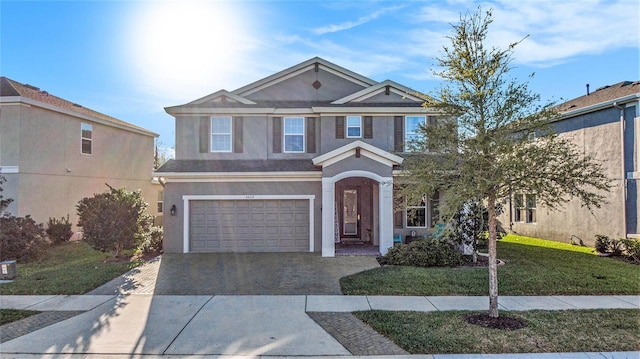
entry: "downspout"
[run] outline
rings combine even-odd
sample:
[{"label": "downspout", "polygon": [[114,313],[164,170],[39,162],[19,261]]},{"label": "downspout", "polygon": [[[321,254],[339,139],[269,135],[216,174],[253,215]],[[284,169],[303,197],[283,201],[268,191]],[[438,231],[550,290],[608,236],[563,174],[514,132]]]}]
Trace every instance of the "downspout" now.
[{"label": "downspout", "polygon": [[627,217],[626,213],[627,191],[627,185],[625,165],[625,134],[624,111],[625,107],[620,105],[618,102],[614,102],[612,106],[620,111],[620,122],[621,144],[621,169],[622,193],[623,197],[622,206],[622,210],[623,226],[622,226],[624,238],[627,238]]}]

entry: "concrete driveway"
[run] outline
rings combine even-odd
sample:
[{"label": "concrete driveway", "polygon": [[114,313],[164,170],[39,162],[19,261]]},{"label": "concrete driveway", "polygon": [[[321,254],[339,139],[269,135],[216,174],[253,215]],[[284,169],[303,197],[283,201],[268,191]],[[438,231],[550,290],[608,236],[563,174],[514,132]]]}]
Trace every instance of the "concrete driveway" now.
[{"label": "concrete driveway", "polygon": [[324,258],[314,253],[241,253],[181,254],[169,253],[124,275],[87,294],[119,294],[192,295],[320,295],[341,294],[339,278],[379,266],[375,258],[367,256],[351,256]]}]

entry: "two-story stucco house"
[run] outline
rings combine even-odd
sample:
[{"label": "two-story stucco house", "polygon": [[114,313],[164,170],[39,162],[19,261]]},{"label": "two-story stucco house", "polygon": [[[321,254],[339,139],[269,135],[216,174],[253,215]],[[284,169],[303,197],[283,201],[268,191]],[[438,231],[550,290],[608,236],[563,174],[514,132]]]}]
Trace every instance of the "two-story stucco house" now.
[{"label": "two-story stucco house", "polygon": [[152,184],[154,140],[158,135],[145,129],[100,113],[53,95],[36,87],[0,77],[0,174],[7,180],[3,185],[3,196],[14,200],[6,210],[16,216],[31,215],[37,223],[46,223],[49,217],[58,218],[69,215],[73,224],[77,223],[76,206],[79,200],[108,190],[106,183],[114,187],[125,187],[129,190],[141,190],[146,201],[150,203],[149,214],[158,215],[157,208],[158,193],[163,189],[157,184]]},{"label": "two-story stucco house", "polygon": [[638,206],[639,202],[637,181],[640,177],[640,149],[639,145],[640,117],[640,81],[633,82],[625,81],[609,86],[605,86],[582,96],[558,105],[561,116],[554,124],[556,132],[565,137],[570,139],[581,148],[584,153],[591,155],[602,162],[607,177],[611,179],[614,186],[607,196],[607,202],[593,212],[581,206],[578,200],[572,200],[561,211],[549,211],[537,204],[534,193],[516,193],[501,218],[504,227],[523,235],[568,242],[572,241],[594,246],[596,233],[616,238],[640,238],[639,217]]},{"label": "two-story stucco house", "polygon": [[320,58],[314,58],[233,91],[222,90],[183,105],[165,108],[176,119],[176,157],[154,173],[164,185],[164,249],[168,252],[321,252],[323,256],[334,256],[340,244],[357,243],[376,247],[383,254],[392,246],[394,234],[424,233],[430,230],[435,219],[435,199],[409,204],[405,210],[394,213],[393,182],[408,140],[414,137],[419,124],[428,122],[435,113],[422,107],[423,101],[410,89],[392,81],[378,82]]}]

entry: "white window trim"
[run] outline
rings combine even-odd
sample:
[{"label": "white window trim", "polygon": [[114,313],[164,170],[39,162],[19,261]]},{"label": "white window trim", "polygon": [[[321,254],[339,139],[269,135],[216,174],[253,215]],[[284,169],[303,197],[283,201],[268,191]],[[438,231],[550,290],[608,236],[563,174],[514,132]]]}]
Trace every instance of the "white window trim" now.
[{"label": "white window trim", "polygon": [[[283,118],[282,134],[283,148],[282,147],[283,153],[306,153],[306,122],[304,116],[289,116]],[[302,136],[302,150],[298,151],[291,151],[287,150],[286,145],[287,132],[286,131],[286,124],[287,120],[291,120],[292,119],[302,119],[302,134],[294,133],[296,134],[289,134],[289,136]]]},{"label": "white window trim", "polygon": [[[424,206],[409,206],[407,202],[406,206],[405,204],[404,215],[405,228],[410,229],[417,228],[424,229],[429,227],[430,218],[429,217],[429,198],[425,196],[425,202]],[[408,221],[409,217],[408,212],[411,209],[424,209],[425,217],[425,225],[423,226],[409,226]]]},{"label": "white window trim", "polygon": [[[232,117],[228,116],[212,116],[210,119],[210,126],[211,130],[210,137],[210,152],[215,153],[231,153],[233,148],[233,121]],[[228,135],[230,139],[229,144],[229,148],[222,150],[214,150],[213,145],[213,135]],[[219,119],[225,119],[229,120],[229,133],[213,133],[213,122],[214,118]]]},{"label": "white window trim", "polygon": [[[82,122],[81,125],[81,145],[80,147],[82,156],[83,155],[93,155],[93,125],[88,123]],[[85,138],[83,134],[83,128],[85,125],[90,127],[91,137],[92,138]],[[83,142],[84,140],[88,140],[90,144],[90,152],[88,153],[83,152]]]},{"label": "white window trim", "polygon": [[[345,121],[346,122],[345,131],[346,131],[345,136],[347,138],[362,138],[363,136],[362,116],[346,116]],[[350,136],[349,133],[349,128],[359,128],[359,133],[361,133],[357,136]],[[349,118],[357,118],[359,122],[357,126],[349,126]]]},{"label": "white window trim", "polygon": [[[525,204],[524,202],[525,213],[525,217],[524,222],[529,224],[533,224],[537,223],[537,196],[532,194],[528,194],[524,196]],[[527,197],[534,196],[535,201],[534,203],[535,207],[529,207],[529,202]],[[533,208],[535,220],[531,221],[529,221],[529,211]]]},{"label": "white window trim", "polygon": [[190,201],[205,200],[290,200],[301,199],[309,201],[309,252],[314,252],[315,248],[314,237],[315,239],[315,224],[314,222],[315,214],[314,210],[315,206],[315,195],[182,195],[183,203],[183,253],[189,253],[190,215]]},{"label": "white window trim", "polygon": [[404,151],[406,152],[410,152],[411,150],[410,145],[410,141],[409,141],[407,136],[410,134],[419,135],[419,133],[413,132],[408,132],[408,128],[407,123],[409,118],[419,117],[423,119],[422,124],[425,125],[427,120],[427,116],[414,115],[410,115],[412,116],[405,116],[404,121]]}]

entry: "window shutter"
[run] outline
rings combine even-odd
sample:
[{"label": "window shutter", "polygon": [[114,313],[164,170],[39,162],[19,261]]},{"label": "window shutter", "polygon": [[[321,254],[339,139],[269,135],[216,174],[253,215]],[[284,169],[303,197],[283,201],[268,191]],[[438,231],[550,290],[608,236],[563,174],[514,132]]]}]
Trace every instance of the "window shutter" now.
[{"label": "window shutter", "polygon": [[243,153],[243,117],[233,117],[233,151],[236,153]]},{"label": "window shutter", "polygon": [[210,117],[206,116],[201,116],[199,124],[199,153],[206,153],[210,152],[210,147],[209,143],[211,135],[209,126],[211,121]]},{"label": "window shutter", "polygon": [[404,152],[404,120],[403,116],[394,116],[394,150],[397,152]]},{"label": "window shutter", "polygon": [[273,120],[273,152],[276,153],[281,153],[282,151],[282,117],[274,117]]},{"label": "window shutter", "polygon": [[307,140],[306,149],[306,153],[316,153],[316,117],[310,117],[306,119],[306,142]]},{"label": "window shutter", "polygon": [[336,116],[336,139],[344,139],[345,137],[345,116]]},{"label": "window shutter", "polygon": [[364,116],[363,120],[364,124],[364,128],[363,137],[367,139],[369,139],[373,138],[372,120],[372,116]]},{"label": "window shutter", "polygon": [[[426,122],[427,126],[436,126],[437,124],[437,118],[434,116],[427,116],[427,118]],[[430,151],[434,151],[435,149],[433,145],[432,146],[432,141],[429,139],[427,139],[427,149]]]},{"label": "window shutter", "polygon": [[434,116],[428,116],[427,119],[427,125],[430,126],[436,126],[437,124],[437,118]]},{"label": "window shutter", "polygon": [[403,211],[398,211],[394,212],[394,228],[403,228],[403,222],[402,224],[403,215]]}]

